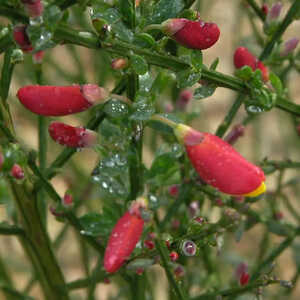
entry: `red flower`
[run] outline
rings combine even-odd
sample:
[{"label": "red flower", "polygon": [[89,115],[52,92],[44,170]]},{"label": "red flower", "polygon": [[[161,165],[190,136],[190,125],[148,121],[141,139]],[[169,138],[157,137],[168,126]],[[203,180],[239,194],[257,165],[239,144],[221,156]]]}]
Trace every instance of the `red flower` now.
[{"label": "red flower", "polygon": [[166,34],[170,36],[176,41],[180,44],[188,48],[195,49],[201,49],[201,50],[209,48],[215,44],[218,40],[220,35],[220,31],[218,27],[215,23],[206,23],[200,20],[198,21],[192,21],[187,19],[181,18],[176,19],[170,19],[162,23],[162,31]]},{"label": "red flower", "polygon": [[199,175],[206,183],[213,186],[222,192],[232,195],[242,195],[251,197],[255,197],[264,192],[265,190],[265,177],[263,171],[258,167],[249,162],[243,157],[230,145],[218,137],[209,133],[199,132],[183,124],[179,124],[175,129],[175,133],[180,140],[184,143],[189,159]]},{"label": "red flower", "polygon": [[75,127],[59,122],[52,122],[49,126],[48,131],[53,140],[62,145],[69,147],[78,148],[91,147],[95,144],[97,140],[97,136],[96,132],[86,129],[82,127]]},{"label": "red flower", "polygon": [[25,86],[19,89],[17,96],[22,104],[29,110],[37,114],[47,116],[62,116],[77,113],[83,111],[96,104],[103,102],[108,96],[108,92],[103,88],[93,84],[84,84],[86,85],[58,86],[51,86],[31,85]]},{"label": "red flower", "polygon": [[136,245],[140,238],[143,231],[144,220],[140,216],[133,212],[127,211],[118,221],[112,231],[105,251],[104,260],[104,267],[107,272],[112,273],[117,271],[123,264],[128,258],[134,249]]},{"label": "red flower", "polygon": [[241,68],[244,66],[250,66],[253,71],[257,69],[260,69],[262,73],[262,77],[265,82],[269,80],[269,75],[268,68],[251,53],[247,48],[243,47],[238,47],[235,52],[234,55],[234,64],[237,69]]}]

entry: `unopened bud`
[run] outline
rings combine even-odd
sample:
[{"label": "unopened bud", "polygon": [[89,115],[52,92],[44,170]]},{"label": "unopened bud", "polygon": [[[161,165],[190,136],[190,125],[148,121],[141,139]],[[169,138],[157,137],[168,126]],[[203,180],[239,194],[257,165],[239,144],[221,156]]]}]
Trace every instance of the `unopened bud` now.
[{"label": "unopened bud", "polygon": [[13,177],[18,180],[23,179],[24,177],[24,172],[22,168],[21,169],[20,165],[16,164],[14,164],[12,168],[10,173],[12,177]]},{"label": "unopened bud", "polygon": [[170,186],[168,190],[168,191],[170,195],[170,196],[175,197],[177,197],[179,194],[179,186],[175,184],[171,186]]},{"label": "unopened bud", "polygon": [[186,89],[182,91],[181,91],[178,98],[176,102],[176,108],[179,110],[185,110],[188,104],[192,98],[193,96],[193,92],[190,90]]},{"label": "unopened bud", "polygon": [[123,58],[117,58],[113,60],[111,64],[111,68],[115,70],[120,70],[126,68],[128,65],[128,60]]},{"label": "unopened bud", "polygon": [[248,264],[247,264],[243,262],[242,262],[238,264],[235,270],[235,276],[237,279],[238,281],[243,273],[247,273],[248,271]]},{"label": "unopened bud", "polygon": [[269,9],[267,4],[265,3],[263,4],[261,9],[265,16],[269,15],[268,14]]},{"label": "unopened bud", "polygon": [[192,201],[190,204],[188,209],[189,211],[190,216],[193,217],[198,214],[199,210],[199,202],[197,201]]},{"label": "unopened bud", "polygon": [[26,32],[27,25],[20,25],[16,25],[13,30],[13,35],[15,42],[19,45],[23,52],[31,52],[33,49],[32,45]]},{"label": "unopened bud", "polygon": [[1,171],[4,161],[4,157],[2,153],[0,153],[0,169]]},{"label": "unopened bud", "polygon": [[245,131],[245,127],[243,125],[239,124],[238,124],[233,127],[233,128],[227,135],[224,139],[226,142],[232,145],[239,139],[239,137],[243,136]]},{"label": "unopened bud", "polygon": [[174,262],[174,261],[178,260],[179,256],[179,254],[175,251],[173,251],[169,254],[170,260]]},{"label": "unopened bud", "polygon": [[280,54],[282,56],[286,56],[292,52],[297,46],[299,42],[299,39],[297,38],[292,38],[288,40],[284,43],[283,48],[283,49]]},{"label": "unopened bud", "polygon": [[239,282],[241,286],[247,285],[249,281],[250,277],[250,276],[247,272],[243,272],[245,273],[242,273],[239,279]]},{"label": "unopened bud", "polygon": [[179,219],[175,219],[173,220],[171,225],[172,229],[177,230],[180,226],[180,220]]},{"label": "unopened bud", "polygon": [[40,64],[42,63],[45,52],[42,50],[40,51],[39,51],[33,54],[33,63],[36,64]]},{"label": "unopened bud", "polygon": [[273,215],[275,220],[279,220],[278,221],[283,219],[284,218],[284,214],[280,211],[278,211],[273,214],[275,215]]},{"label": "unopened bud", "polygon": [[282,3],[280,2],[278,2],[273,4],[270,10],[270,13],[268,15],[269,20],[274,20],[278,19],[278,18],[280,15],[282,8]]},{"label": "unopened bud", "polygon": [[148,250],[153,250],[155,248],[155,244],[153,240],[145,240],[144,243],[144,247],[150,249]]},{"label": "unopened bud", "polygon": [[63,198],[62,201],[62,205],[67,208],[72,207],[73,205],[73,198],[71,194],[66,193]]},{"label": "unopened bud", "polygon": [[176,279],[180,279],[181,278],[185,275],[185,271],[183,266],[181,265],[177,265],[174,269],[174,274],[176,278]]},{"label": "unopened bud", "polygon": [[103,283],[108,284],[110,284],[110,279],[108,278],[104,278],[103,281]]},{"label": "unopened bud", "polygon": [[43,12],[43,4],[41,0],[21,0],[21,1],[24,5],[27,13],[31,18],[35,18],[41,16]]}]

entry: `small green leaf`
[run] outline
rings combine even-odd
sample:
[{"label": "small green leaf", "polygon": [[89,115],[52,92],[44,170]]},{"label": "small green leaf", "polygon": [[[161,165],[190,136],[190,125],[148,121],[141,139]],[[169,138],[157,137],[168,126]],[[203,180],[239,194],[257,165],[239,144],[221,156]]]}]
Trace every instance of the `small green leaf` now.
[{"label": "small green leaf", "polygon": [[137,98],[139,100],[135,102],[134,103],[132,107],[134,111],[132,115],[130,117],[131,120],[142,121],[148,120],[155,112],[155,109],[151,101],[145,97],[141,97],[141,96]]},{"label": "small green leaf", "polygon": [[187,69],[177,73],[177,84],[178,88],[184,88],[189,87],[193,85],[199,81],[201,77],[201,72],[188,69]]},{"label": "small green leaf", "polygon": [[63,13],[58,6],[54,5],[51,5],[47,6],[43,14],[43,16],[44,22],[49,29],[53,30],[56,28],[63,16]]},{"label": "small green leaf", "polygon": [[130,60],[131,66],[138,75],[144,75],[148,70],[148,65],[146,61],[142,56],[136,55],[132,55],[131,57],[130,55]]},{"label": "small green leaf", "polygon": [[35,51],[36,52],[54,47],[56,45],[52,40],[53,35],[51,31],[45,27],[37,24],[35,24],[27,27],[26,31]]},{"label": "small green leaf", "polygon": [[93,212],[91,212],[79,218],[80,223],[83,228],[83,230],[82,234],[97,237],[107,237],[110,233],[117,219],[118,218],[112,218],[112,216],[110,215],[100,214]]},{"label": "small green leaf", "polygon": [[[151,120],[146,124],[150,127],[165,134],[169,134],[173,135],[173,129],[169,126],[163,123],[158,121]],[[177,118],[177,116],[170,114],[163,114],[161,115],[168,119],[169,119],[176,123],[182,123],[180,119]]]},{"label": "small green leaf", "polygon": [[273,233],[280,236],[287,236],[291,233],[289,229],[283,224],[279,223],[280,222],[273,220],[275,221],[269,221],[267,225],[268,226],[268,230]]},{"label": "small green leaf", "polygon": [[119,5],[120,11],[126,24],[127,24],[131,27],[129,28],[134,28],[135,26],[135,12],[134,1],[130,0],[120,0],[119,3]]},{"label": "small green leaf", "polygon": [[152,16],[149,19],[149,20],[148,24],[159,24],[168,19],[176,17],[180,11],[184,8],[185,4],[186,3],[182,0],[171,0],[173,1],[167,0],[159,0],[154,7]]},{"label": "small green leaf", "polygon": [[144,48],[150,48],[156,45],[156,42],[154,38],[150,35],[146,33],[139,33],[134,36],[134,40],[133,43],[138,46]]},{"label": "small green leaf", "polygon": [[198,50],[193,50],[191,54],[191,62],[192,64],[198,71],[201,70],[203,62],[203,58],[202,51]]},{"label": "small green leaf", "polygon": [[270,81],[272,85],[278,94],[281,94],[283,90],[283,86],[281,81],[279,77],[273,73],[271,72],[269,76]]},{"label": "small green leaf", "polygon": [[216,58],[212,63],[210,67],[210,70],[214,70],[215,71],[219,63],[219,58]]},{"label": "small green leaf", "polygon": [[198,100],[201,99],[203,99],[212,96],[216,89],[217,88],[216,85],[212,84],[206,84],[208,85],[203,85],[196,89],[193,97]]},{"label": "small green leaf", "polygon": [[251,79],[252,77],[253,69],[252,71],[251,67],[247,66],[243,66],[243,67],[235,71],[236,75],[236,76],[245,81],[247,81]]}]

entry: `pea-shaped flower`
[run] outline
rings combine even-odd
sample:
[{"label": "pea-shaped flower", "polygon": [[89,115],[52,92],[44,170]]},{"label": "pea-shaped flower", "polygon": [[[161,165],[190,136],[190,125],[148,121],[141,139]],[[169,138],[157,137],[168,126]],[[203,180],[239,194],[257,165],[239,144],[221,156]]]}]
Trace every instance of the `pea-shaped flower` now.
[{"label": "pea-shaped flower", "polygon": [[224,193],[231,195],[242,195],[251,197],[255,197],[266,191],[265,190],[265,177],[263,172],[260,168],[249,162],[242,156],[229,144],[213,134],[201,132],[197,131],[190,127],[182,124],[180,124],[175,127],[174,131],[179,140],[184,143],[188,157],[199,175],[206,183],[211,185]]},{"label": "pea-shaped flower", "polygon": [[144,221],[141,217],[139,213],[136,209],[130,209],[119,219],[112,231],[110,235],[108,243],[105,251],[104,260],[104,268],[107,272],[112,273],[117,271],[123,264],[128,258],[134,249],[141,236],[143,231]]}]

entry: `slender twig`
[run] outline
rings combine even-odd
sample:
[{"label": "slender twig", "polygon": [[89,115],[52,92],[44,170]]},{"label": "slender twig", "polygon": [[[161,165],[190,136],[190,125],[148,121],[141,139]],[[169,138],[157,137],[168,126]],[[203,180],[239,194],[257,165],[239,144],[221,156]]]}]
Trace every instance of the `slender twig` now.
[{"label": "slender twig", "polygon": [[21,228],[20,227],[15,225],[11,225],[0,223],[0,234],[3,235],[25,235],[25,231]]},{"label": "slender twig", "polygon": [[263,21],[265,21],[266,17],[266,16],[262,10],[255,1],[256,0],[246,0],[248,3],[252,8],[258,17]]},{"label": "slender twig", "polygon": [[241,94],[239,94],[237,98],[232,105],[221,124],[218,127],[216,133],[216,135],[222,138],[226,132],[232,122],[234,117],[238,111],[244,100],[245,96]]},{"label": "slender twig", "polygon": [[275,261],[275,260],[284,250],[290,246],[299,232],[295,232],[294,234],[286,238],[278,247],[274,248],[264,261],[261,262],[256,268],[253,272],[253,276],[252,274],[251,279],[252,282],[256,280],[260,275],[264,268],[266,267],[270,264]]},{"label": "slender twig", "polygon": [[270,40],[266,45],[264,49],[259,58],[260,60],[264,60],[268,58],[272,51],[276,43],[281,37],[282,35],[290,24],[291,24],[294,19],[294,18],[298,13],[300,9],[300,1],[298,0],[294,0],[294,1],[290,8],[285,17],[282,21],[280,25],[275,32]]},{"label": "slender twig", "polygon": [[174,290],[175,296],[176,294],[177,299],[182,300],[188,299],[186,298],[185,293],[182,289],[182,286],[180,286],[174,277],[173,272],[172,272],[169,264],[169,260],[167,254],[166,255],[167,251],[165,244],[161,241],[162,240],[156,239],[155,244],[158,251],[160,255],[162,262],[162,264],[165,270],[170,284]]},{"label": "slender twig", "polygon": [[279,282],[278,280],[274,280],[270,279],[265,282],[261,281],[256,281],[258,282],[251,283],[243,287],[234,287],[229,289],[218,291],[212,293],[208,293],[198,296],[192,298],[192,300],[211,300],[216,299],[217,296],[225,297],[232,296],[236,296],[252,290],[254,290],[260,287],[266,286],[274,284],[278,284]]}]

